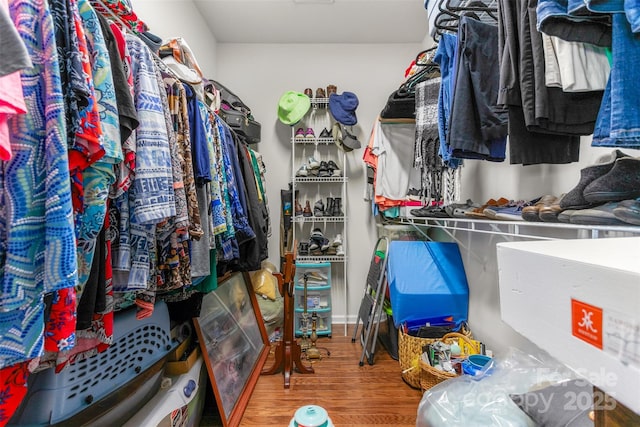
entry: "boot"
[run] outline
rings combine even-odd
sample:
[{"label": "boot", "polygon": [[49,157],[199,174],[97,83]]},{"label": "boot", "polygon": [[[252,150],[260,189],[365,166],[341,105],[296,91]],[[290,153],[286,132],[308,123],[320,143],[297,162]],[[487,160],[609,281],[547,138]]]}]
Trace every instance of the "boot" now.
[{"label": "boot", "polygon": [[298,216],[303,215],[303,209],[301,205],[298,200],[297,198],[295,201],[295,216]]},{"label": "boot", "polygon": [[334,198],[333,203],[332,216],[336,216],[340,217],[344,216],[344,212],[342,211],[341,204],[341,198],[338,197]]},{"label": "boot", "polygon": [[334,199],[329,197],[327,197],[327,201],[325,206],[324,215],[324,216],[328,217],[333,215],[333,211]]},{"label": "boot", "polygon": [[311,217],[312,215],[312,213],[309,201],[306,201],[305,207],[303,210],[303,216],[306,217]]}]

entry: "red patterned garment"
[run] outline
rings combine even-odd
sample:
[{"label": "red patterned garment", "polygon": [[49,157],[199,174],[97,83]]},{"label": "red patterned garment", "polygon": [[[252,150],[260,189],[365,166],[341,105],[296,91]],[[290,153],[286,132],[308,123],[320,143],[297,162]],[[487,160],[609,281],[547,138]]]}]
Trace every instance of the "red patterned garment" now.
[{"label": "red patterned garment", "polygon": [[27,388],[26,384],[29,373],[28,368],[28,362],[24,362],[7,367],[0,370],[0,427],[5,426],[17,409],[27,393]]},{"label": "red patterned garment", "polygon": [[136,33],[142,33],[148,30],[148,28],[144,22],[139,19],[131,7],[122,0],[103,0],[99,2],[89,0],[91,4],[97,12],[108,18],[116,17],[120,22],[124,24],[130,29]]}]

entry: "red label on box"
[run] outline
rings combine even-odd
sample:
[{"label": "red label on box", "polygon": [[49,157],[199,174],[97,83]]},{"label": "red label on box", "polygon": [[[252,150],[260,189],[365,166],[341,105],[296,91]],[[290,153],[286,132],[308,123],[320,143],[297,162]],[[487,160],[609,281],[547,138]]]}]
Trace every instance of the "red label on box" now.
[{"label": "red label on box", "polygon": [[576,337],[600,349],[603,349],[603,336],[602,332],[603,322],[603,313],[602,309],[580,301],[573,299],[571,301],[572,323],[572,334]]}]

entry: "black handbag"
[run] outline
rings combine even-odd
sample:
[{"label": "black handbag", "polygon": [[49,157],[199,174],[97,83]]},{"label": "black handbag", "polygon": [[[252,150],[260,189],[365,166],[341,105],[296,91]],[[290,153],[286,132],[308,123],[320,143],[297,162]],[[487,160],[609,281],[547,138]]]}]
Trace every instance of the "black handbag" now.
[{"label": "black handbag", "polygon": [[261,124],[254,119],[248,106],[236,95],[226,87],[215,80],[210,80],[219,91],[220,93],[221,104],[218,114],[247,144],[254,144],[260,142],[261,138]]}]

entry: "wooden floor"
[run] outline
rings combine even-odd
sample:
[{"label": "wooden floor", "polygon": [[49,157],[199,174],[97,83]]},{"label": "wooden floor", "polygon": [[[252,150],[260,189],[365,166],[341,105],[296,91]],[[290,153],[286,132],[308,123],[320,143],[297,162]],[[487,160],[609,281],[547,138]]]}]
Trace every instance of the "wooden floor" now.
[{"label": "wooden floor", "polygon": [[[402,380],[398,362],[392,358],[382,346],[378,345],[373,366],[366,363],[360,368],[359,363],[362,348],[360,342],[351,343],[352,329],[343,337],[344,325],[333,325],[334,334],[332,338],[322,338],[318,340],[318,347],[326,347],[331,354],[312,364],[316,373],[303,375],[296,372],[292,373],[290,389],[284,389],[283,374],[278,374],[260,377],[241,422],[240,427],[257,426],[288,426],[295,412],[299,407],[312,404],[325,408],[336,427],[363,426],[415,427],[417,410],[422,395],[421,391],[410,387]],[[269,358],[265,366],[270,366],[273,360]]]}]

